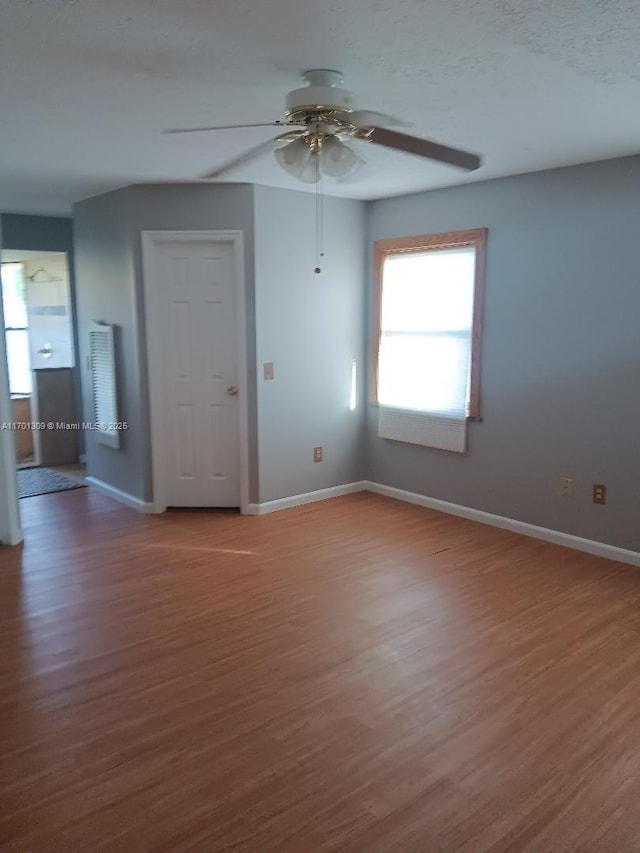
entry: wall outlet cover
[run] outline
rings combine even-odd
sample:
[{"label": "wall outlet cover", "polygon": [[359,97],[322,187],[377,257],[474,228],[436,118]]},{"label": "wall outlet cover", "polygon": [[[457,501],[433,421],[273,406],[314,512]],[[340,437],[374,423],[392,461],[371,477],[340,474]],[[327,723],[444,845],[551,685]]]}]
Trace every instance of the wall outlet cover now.
[{"label": "wall outlet cover", "polygon": [[606,496],[607,488],[605,484],[593,484],[593,502],[597,504],[606,504]]}]

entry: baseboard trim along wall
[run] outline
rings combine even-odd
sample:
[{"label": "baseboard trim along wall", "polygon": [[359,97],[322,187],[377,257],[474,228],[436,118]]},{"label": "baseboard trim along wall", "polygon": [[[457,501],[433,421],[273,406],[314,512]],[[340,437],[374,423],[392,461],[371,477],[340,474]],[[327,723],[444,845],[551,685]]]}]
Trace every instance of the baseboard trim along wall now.
[{"label": "baseboard trim along wall", "polygon": [[361,486],[364,490],[431,509],[458,516],[474,521],[577,550],[608,559],[640,566],[640,552],[625,549],[572,535],[456,504],[366,480]]},{"label": "baseboard trim along wall", "polygon": [[87,476],[84,481],[89,485],[97,489],[107,496],[141,513],[150,514],[156,512],[155,508],[153,503],[146,502],[119,489],[103,481],[92,476]]},{"label": "baseboard trim along wall", "polygon": [[257,504],[248,504],[246,515],[261,515],[320,501],[331,498],[366,490],[368,486],[363,482],[354,482],[301,494]]},{"label": "baseboard trim along wall", "polygon": [[[358,492],[366,491],[485,524],[611,560],[640,566],[640,553],[528,523],[370,481],[359,481],[265,502],[248,504],[245,514],[257,516]],[[118,489],[94,477],[88,476],[86,482],[110,497],[142,513],[156,513],[153,503],[145,502]]]}]

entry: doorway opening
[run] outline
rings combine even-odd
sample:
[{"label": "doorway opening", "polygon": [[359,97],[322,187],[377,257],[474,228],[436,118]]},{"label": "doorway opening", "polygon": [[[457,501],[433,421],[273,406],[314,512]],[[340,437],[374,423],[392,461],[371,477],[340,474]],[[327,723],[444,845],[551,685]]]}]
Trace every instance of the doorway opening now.
[{"label": "doorway opening", "polygon": [[38,467],[55,468],[79,465],[78,430],[63,427],[76,421],[74,378],[74,341],[68,256],[63,252],[47,252],[4,250],[2,254],[1,275],[4,326],[11,405],[11,416],[16,452],[15,460],[18,471]]}]

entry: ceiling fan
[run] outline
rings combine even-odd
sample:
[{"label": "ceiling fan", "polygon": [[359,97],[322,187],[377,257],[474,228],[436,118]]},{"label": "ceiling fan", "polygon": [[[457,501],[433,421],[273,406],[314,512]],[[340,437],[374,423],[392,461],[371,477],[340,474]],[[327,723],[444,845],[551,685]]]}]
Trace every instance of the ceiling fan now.
[{"label": "ceiling fan", "polygon": [[353,109],[353,94],[342,87],[343,77],[341,72],[323,69],[305,71],[301,76],[307,85],[289,92],[286,98],[285,120],[262,123],[169,129],[164,133],[188,133],[259,127],[277,127],[286,129],[270,141],[260,143],[224,164],[202,175],[203,179],[214,179],[261,154],[275,143],[286,143],[274,150],[275,158],[281,167],[292,176],[305,183],[317,183],[322,175],[339,178],[348,174],[361,162],[358,156],[343,140],[372,143],[471,171],[480,167],[481,161],[477,155],[393,130],[383,125],[402,124],[398,120],[380,113]]}]

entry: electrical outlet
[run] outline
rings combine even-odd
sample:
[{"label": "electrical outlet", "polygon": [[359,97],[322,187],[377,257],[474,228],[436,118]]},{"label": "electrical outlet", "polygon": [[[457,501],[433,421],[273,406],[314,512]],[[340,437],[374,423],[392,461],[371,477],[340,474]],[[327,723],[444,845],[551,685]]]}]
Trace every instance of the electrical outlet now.
[{"label": "electrical outlet", "polygon": [[315,463],[323,462],[323,448],[320,446],[317,447],[314,447],[313,452],[313,459]]},{"label": "electrical outlet", "polygon": [[561,496],[566,497],[571,497],[573,493],[573,479],[566,477],[562,477],[560,483],[560,492]]},{"label": "electrical outlet", "polygon": [[268,362],[263,364],[263,368],[264,380],[274,380],[274,365],[272,362]]},{"label": "electrical outlet", "polygon": [[602,484],[593,484],[593,502],[597,504],[606,504],[606,493],[607,489],[606,485]]}]

